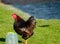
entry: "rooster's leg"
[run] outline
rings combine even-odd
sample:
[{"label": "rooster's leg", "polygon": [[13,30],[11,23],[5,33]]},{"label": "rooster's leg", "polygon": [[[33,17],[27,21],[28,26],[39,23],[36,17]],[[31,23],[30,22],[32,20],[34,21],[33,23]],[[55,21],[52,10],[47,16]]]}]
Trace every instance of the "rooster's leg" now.
[{"label": "rooster's leg", "polygon": [[25,39],[24,44],[27,44],[27,40],[26,41]]}]

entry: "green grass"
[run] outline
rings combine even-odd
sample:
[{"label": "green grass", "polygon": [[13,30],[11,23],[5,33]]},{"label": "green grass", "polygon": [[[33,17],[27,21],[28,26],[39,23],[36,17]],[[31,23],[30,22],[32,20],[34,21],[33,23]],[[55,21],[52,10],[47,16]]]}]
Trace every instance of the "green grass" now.
[{"label": "green grass", "polygon": [[[55,19],[47,20],[40,19],[35,21],[37,21],[37,23],[36,27],[34,31],[35,34],[31,37],[29,38],[28,43],[29,44],[60,44],[60,20],[53,20]],[[5,6],[0,6],[0,44],[5,44],[6,33],[7,34],[9,32],[14,32],[15,34],[14,28],[13,30],[13,25],[14,19],[13,21],[11,14],[14,12],[10,10],[7,10]],[[19,39],[19,41],[23,41],[23,39],[21,38],[22,37],[17,34]],[[21,14],[19,14],[22,16],[25,16]],[[18,44],[22,44],[24,43],[20,43]]]}]

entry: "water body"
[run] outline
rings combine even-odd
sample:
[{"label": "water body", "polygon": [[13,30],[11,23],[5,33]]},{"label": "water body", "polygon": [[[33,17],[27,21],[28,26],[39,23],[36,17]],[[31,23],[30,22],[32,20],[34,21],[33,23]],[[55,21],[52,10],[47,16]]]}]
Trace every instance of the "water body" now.
[{"label": "water body", "polygon": [[27,13],[29,13],[29,14],[34,16],[39,19],[60,19],[60,2],[53,2],[55,3],[51,2],[49,3],[38,3],[32,4],[20,5],[16,4],[12,6],[14,6]]}]

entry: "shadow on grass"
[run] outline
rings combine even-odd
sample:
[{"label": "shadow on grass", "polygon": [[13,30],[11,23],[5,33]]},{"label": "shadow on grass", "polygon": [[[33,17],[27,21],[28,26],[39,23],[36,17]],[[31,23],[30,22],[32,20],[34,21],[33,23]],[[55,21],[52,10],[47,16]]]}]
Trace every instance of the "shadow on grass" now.
[{"label": "shadow on grass", "polygon": [[41,27],[49,27],[51,25],[40,25],[42,26],[38,26]]},{"label": "shadow on grass", "polygon": [[18,43],[23,43],[23,42],[18,40]]},{"label": "shadow on grass", "polygon": [[0,38],[1,43],[2,42],[5,42],[5,38]]},{"label": "shadow on grass", "polygon": [[[5,38],[0,38],[0,42],[5,42]],[[18,43],[23,43],[23,42],[18,40]]]}]

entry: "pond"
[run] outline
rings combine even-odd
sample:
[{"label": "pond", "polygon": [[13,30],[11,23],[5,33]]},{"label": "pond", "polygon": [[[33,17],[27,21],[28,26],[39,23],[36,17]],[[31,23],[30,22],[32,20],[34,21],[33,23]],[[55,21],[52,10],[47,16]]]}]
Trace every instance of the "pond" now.
[{"label": "pond", "polygon": [[39,19],[60,19],[60,2],[52,2],[48,3],[38,3],[32,4],[20,5],[16,4],[12,5],[14,6],[25,12],[30,14],[30,15],[34,16]]}]

